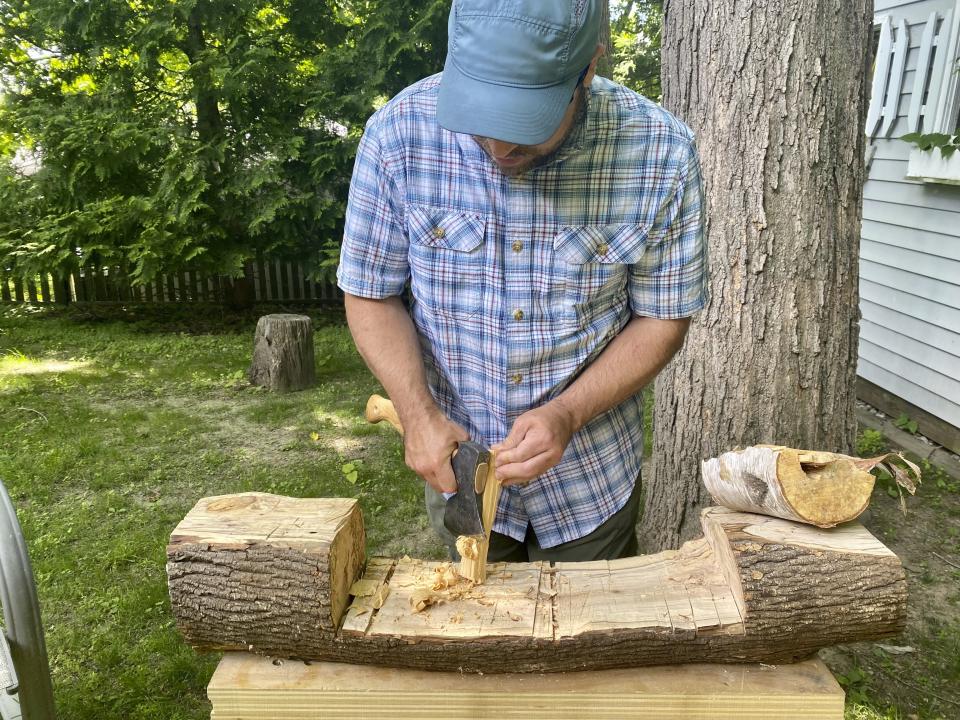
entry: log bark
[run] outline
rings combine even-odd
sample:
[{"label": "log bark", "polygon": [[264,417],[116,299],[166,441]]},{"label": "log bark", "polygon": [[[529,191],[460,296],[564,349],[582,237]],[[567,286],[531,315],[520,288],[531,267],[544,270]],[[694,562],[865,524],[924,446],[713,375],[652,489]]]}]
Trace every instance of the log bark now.
[{"label": "log bark", "polygon": [[702,463],[703,482],[715,503],[736,510],[763,514],[824,527],[831,527],[858,517],[867,508],[875,482],[875,476],[859,467],[857,459],[840,454],[801,450],[772,446],[759,446],[726,453]]},{"label": "log bark", "polygon": [[872,9],[870,0],[787,0],[775,4],[753,0],[670,0],[665,4],[662,78],[664,104],[696,132],[706,189],[711,301],[691,325],[685,347],[656,380],[655,437],[640,535],[646,552],[674,546],[697,533],[697,511],[707,499],[698,481],[700,460],[731,448],[766,443],[850,452],[856,431],[854,412],[858,330],[858,259],[863,181],[863,131]]},{"label": "log bark", "polygon": [[301,390],[314,386],[316,381],[312,322],[308,316],[289,314],[272,314],[260,317],[256,328],[252,363],[248,371],[248,379],[251,384],[265,387],[273,391],[284,392]]},{"label": "log bark", "polygon": [[[673,551],[607,562],[491,564],[485,585],[456,580],[449,563],[372,558],[359,582],[352,579],[362,541],[347,539],[359,529],[351,500],[297,500],[250,494],[202,501],[173,534],[168,552],[172,607],[184,637],[198,649],[248,651],[281,657],[481,673],[548,672],[694,662],[788,662],[801,659],[828,645],[880,638],[901,632],[905,621],[906,588],[904,570],[895,555],[855,522],[827,529],[715,507],[703,511],[704,536]],[[326,544],[304,544],[310,529],[322,527]],[[324,547],[351,561],[323,562]],[[338,611],[347,592],[353,597],[340,622]],[[328,516],[336,519],[322,524],[309,519]]]},{"label": "log bark", "polygon": [[166,552],[169,593],[179,629],[187,641],[198,646],[216,645],[229,637],[234,646],[294,648],[314,637],[333,638],[342,620],[353,582],[358,578],[364,562],[365,534],[358,504],[354,499],[305,500],[258,493],[203,498],[173,532]]}]

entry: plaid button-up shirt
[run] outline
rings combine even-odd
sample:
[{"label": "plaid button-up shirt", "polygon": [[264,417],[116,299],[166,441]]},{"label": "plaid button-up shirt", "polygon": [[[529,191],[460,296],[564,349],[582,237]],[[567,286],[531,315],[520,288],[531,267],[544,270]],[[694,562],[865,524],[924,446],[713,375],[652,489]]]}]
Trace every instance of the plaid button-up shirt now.
[{"label": "plaid button-up shirt", "polygon": [[[602,77],[593,80],[587,113],[552,162],[515,178],[503,175],[471,137],[442,129],[435,120],[438,74],[405,89],[371,117],[359,147],[350,193],[338,280],[344,292],[370,299],[401,295],[409,282],[412,318],[419,335],[430,388],[441,410],[486,445],[502,441],[518,416],[558,396],[636,314],[663,319],[687,317],[706,305],[707,259],[703,233],[703,202],[698,159],[691,131],[661,107]],[[559,464],[524,487],[509,487],[501,495],[494,529],[521,541],[530,522],[542,548],[582,538],[625,505],[640,471],[643,442],[642,399],[639,393],[591,421],[573,437]]]}]

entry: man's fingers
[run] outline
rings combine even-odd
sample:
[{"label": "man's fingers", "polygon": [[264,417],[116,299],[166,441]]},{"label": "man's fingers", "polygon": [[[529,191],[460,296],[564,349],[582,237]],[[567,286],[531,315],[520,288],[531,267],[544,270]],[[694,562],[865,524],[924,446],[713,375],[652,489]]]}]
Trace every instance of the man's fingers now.
[{"label": "man's fingers", "polygon": [[552,456],[549,451],[544,451],[522,462],[511,463],[497,469],[497,476],[504,486],[525,484],[544,472],[553,465],[551,461]]},{"label": "man's fingers", "polygon": [[496,466],[498,470],[505,465],[513,463],[521,463],[547,450],[547,446],[538,440],[530,434],[527,434],[521,442],[517,446],[507,450],[502,450],[497,453],[496,462]]},{"label": "man's fingers", "polygon": [[433,488],[439,492],[456,492],[458,489],[454,473],[450,463],[445,463],[437,472],[433,478],[433,482],[430,483]]}]

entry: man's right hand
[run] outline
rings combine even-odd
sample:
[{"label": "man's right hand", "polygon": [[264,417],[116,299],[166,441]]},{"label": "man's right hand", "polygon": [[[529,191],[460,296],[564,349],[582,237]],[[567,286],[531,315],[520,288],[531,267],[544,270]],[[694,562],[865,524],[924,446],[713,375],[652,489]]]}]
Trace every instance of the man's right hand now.
[{"label": "man's right hand", "polygon": [[469,435],[464,428],[448,419],[442,412],[436,410],[415,418],[404,418],[404,432],[405,464],[437,491],[442,493],[456,492],[458,488],[451,464],[451,458],[459,442],[470,440]]}]

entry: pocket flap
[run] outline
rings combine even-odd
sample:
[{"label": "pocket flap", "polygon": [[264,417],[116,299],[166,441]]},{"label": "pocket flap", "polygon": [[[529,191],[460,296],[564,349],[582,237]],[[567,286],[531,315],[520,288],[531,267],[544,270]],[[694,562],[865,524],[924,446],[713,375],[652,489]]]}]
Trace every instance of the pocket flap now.
[{"label": "pocket flap", "polygon": [[485,219],[477,213],[419,206],[408,206],[407,223],[410,240],[425,246],[468,252],[479,246],[483,241],[485,230]]},{"label": "pocket flap", "polygon": [[599,263],[634,264],[644,255],[649,225],[633,224],[611,224],[609,225],[566,226],[554,237],[554,249],[570,264]]}]

